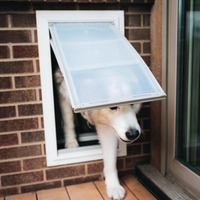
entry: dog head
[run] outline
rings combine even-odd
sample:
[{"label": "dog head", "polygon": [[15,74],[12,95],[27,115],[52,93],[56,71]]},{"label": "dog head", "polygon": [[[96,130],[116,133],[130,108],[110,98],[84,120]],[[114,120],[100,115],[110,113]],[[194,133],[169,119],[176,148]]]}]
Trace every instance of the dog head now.
[{"label": "dog head", "polygon": [[110,108],[103,109],[84,112],[82,114],[85,119],[91,124],[95,126],[97,124],[105,124],[111,127],[114,131],[120,140],[121,140],[128,143],[132,142],[139,138],[141,131],[140,125],[138,123],[136,115],[139,111],[141,106],[140,104],[136,104],[132,105],[129,105],[121,106]]}]

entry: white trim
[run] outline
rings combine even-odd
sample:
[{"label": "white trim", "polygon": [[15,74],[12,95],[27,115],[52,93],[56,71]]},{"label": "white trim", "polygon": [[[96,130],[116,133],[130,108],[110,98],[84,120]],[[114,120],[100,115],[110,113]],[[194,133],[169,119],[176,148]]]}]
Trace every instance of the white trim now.
[{"label": "white trim", "polygon": [[[119,30],[124,35],[124,11],[36,11],[37,25],[37,29],[39,49],[39,54],[41,81],[42,94],[43,106],[44,124],[45,136],[46,148],[47,166],[52,166],[73,163],[82,162],[101,159],[103,158],[102,151],[100,145],[96,145],[87,147],[80,147],[73,150],[68,149],[62,150],[57,151],[56,136],[55,119],[52,80],[51,58],[50,51],[49,24],[49,23],[54,22],[109,22],[114,23]],[[126,156],[126,144],[119,141],[118,156]]]}]

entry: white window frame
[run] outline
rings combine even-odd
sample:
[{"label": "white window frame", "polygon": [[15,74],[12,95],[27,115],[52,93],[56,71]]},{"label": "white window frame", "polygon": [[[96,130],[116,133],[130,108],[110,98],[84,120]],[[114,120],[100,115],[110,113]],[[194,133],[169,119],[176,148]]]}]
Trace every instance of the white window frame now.
[{"label": "white window frame", "polygon": [[161,155],[162,155],[161,164],[161,171],[163,174],[167,174],[175,180],[181,185],[198,196],[200,196],[200,177],[195,173],[181,163],[175,159],[175,149],[176,119],[176,97],[177,75],[177,48],[178,26],[178,11],[179,7],[178,4],[178,0],[164,0],[163,7],[163,12],[164,16],[163,21],[163,28],[168,34],[163,33],[163,52],[168,56],[164,56],[163,61],[163,71],[169,72],[163,78],[164,86],[166,80],[167,95],[168,97],[165,105],[165,101],[162,106],[162,112],[163,116],[162,121],[162,146],[163,144]]},{"label": "white window frame", "polygon": [[[52,71],[50,49],[49,27],[49,23],[54,22],[109,22],[114,24],[118,28],[120,32],[124,35],[124,11],[36,11],[37,23],[38,44],[39,48],[39,56],[41,80],[42,93],[44,122],[45,136],[46,148],[47,166],[53,166],[74,163],[89,161],[94,160],[98,160],[103,158],[102,150],[100,145],[89,146],[85,147],[80,147],[73,149],[69,149],[57,150],[57,144],[56,133],[55,120],[54,103],[53,94]],[[117,153],[118,156],[123,156],[127,155],[126,144],[119,141]]]}]

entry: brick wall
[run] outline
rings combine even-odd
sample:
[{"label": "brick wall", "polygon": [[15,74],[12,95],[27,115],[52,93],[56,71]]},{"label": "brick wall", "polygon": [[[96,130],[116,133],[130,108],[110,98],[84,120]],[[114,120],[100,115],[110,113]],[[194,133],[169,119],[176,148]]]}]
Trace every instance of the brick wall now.
[{"label": "brick wall", "polygon": [[[46,167],[45,144],[43,122],[40,77],[40,70],[38,53],[37,34],[35,14],[35,10],[39,9],[74,10],[125,10],[125,35],[131,43],[141,55],[150,68],[150,11],[153,1],[135,1],[131,4],[115,3],[90,4],[66,3],[46,3],[14,2],[0,2],[0,196],[22,193],[49,188],[58,187],[95,180],[103,179],[103,164],[102,160],[54,167]],[[138,116],[139,122],[147,138],[141,138],[133,144],[127,146],[127,156],[118,158],[117,166],[119,171],[119,176],[134,173],[135,165],[150,162],[150,103],[145,103]],[[133,4],[138,2],[144,4]]]}]

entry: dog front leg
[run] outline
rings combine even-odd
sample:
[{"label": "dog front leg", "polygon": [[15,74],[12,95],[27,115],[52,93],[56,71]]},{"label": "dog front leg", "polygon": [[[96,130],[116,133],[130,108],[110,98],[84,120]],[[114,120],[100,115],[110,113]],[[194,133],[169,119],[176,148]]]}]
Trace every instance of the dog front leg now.
[{"label": "dog front leg", "polygon": [[118,177],[116,165],[117,151],[117,142],[118,140],[115,134],[111,128],[109,126],[105,125],[97,125],[96,127],[98,135],[101,145],[103,153],[104,163],[104,172],[106,187],[108,197],[114,199],[123,199],[125,195],[125,191],[123,187],[120,185]]},{"label": "dog front leg", "polygon": [[74,117],[71,105],[67,100],[66,98],[61,95],[60,96],[59,98],[62,115],[63,121],[63,126],[65,137],[65,147],[68,148],[74,148],[79,146],[77,140],[76,141],[76,136],[74,122]]}]

